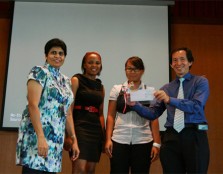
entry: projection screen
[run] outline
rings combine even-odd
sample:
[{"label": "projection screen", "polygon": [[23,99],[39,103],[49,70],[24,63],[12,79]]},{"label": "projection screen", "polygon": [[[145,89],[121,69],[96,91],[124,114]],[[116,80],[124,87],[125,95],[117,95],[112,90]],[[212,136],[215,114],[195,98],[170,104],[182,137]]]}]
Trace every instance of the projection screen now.
[{"label": "projection screen", "polygon": [[[102,81],[104,85],[106,94],[104,105],[104,114],[106,119],[109,93],[113,85],[123,83],[126,79],[124,68],[125,61],[132,56],[138,56],[143,59],[145,66],[145,72],[143,76],[143,81],[149,86],[155,87],[157,89],[169,82],[169,66],[168,53],[169,49],[168,42],[168,6],[148,6],[126,5],[79,4],[69,3],[20,2],[15,2],[11,39],[6,86],[4,105],[2,116],[2,128],[17,128],[23,111],[27,102],[26,99],[27,87],[26,89],[27,76],[31,68],[36,65],[44,65],[45,60],[44,53],[44,46],[47,41],[53,38],[59,38],[65,41],[69,50],[64,64],[60,72],[70,77],[77,73],[81,73],[81,62],[84,55],[87,51],[96,51],[100,53],[102,57],[103,70],[99,77]],[[164,116],[160,117],[160,131],[164,130],[163,125],[167,117],[164,112]]]}]

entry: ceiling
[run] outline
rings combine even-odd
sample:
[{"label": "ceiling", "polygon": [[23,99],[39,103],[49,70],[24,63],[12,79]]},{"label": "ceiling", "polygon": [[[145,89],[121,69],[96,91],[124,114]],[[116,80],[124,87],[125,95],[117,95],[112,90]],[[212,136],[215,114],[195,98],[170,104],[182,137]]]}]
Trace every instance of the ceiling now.
[{"label": "ceiling", "polygon": [[14,0],[14,1],[31,2],[44,2],[61,3],[82,3],[91,4],[105,4],[122,5],[152,5],[156,6],[163,5],[174,5],[174,0]]}]

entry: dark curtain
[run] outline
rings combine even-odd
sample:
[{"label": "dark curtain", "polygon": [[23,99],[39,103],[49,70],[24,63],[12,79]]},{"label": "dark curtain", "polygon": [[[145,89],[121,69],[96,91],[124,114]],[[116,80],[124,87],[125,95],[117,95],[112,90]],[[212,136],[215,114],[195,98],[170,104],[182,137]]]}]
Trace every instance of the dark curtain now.
[{"label": "dark curtain", "polygon": [[181,19],[194,20],[206,20],[213,21],[221,23],[223,22],[223,0],[175,0],[175,5],[171,6],[170,7],[170,16],[176,19]]}]

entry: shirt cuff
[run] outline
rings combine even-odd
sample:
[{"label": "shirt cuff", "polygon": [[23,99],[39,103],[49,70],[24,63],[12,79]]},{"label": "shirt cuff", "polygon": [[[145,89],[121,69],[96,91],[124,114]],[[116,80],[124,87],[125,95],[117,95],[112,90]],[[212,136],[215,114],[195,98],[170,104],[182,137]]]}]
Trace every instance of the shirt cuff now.
[{"label": "shirt cuff", "polygon": [[174,106],[178,106],[179,104],[179,100],[176,98],[170,97],[169,105]]}]

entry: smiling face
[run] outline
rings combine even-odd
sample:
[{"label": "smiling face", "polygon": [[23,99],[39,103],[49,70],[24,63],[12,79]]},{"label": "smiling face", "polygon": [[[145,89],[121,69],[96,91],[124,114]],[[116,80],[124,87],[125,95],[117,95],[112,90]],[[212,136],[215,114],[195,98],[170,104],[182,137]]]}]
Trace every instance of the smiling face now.
[{"label": "smiling face", "polygon": [[192,64],[192,62],[189,62],[187,57],[186,55],[186,51],[184,50],[180,50],[175,52],[172,54],[172,62],[171,66],[174,70],[176,74],[178,77],[182,77],[189,72],[190,67]]},{"label": "smiling face", "polygon": [[83,65],[84,73],[85,75],[91,77],[89,76],[93,77],[92,76],[94,77],[95,75],[95,77],[100,74],[102,67],[101,59],[99,55],[97,54],[91,53],[93,54],[89,54],[85,59]]},{"label": "smiling face", "polygon": [[56,68],[60,68],[63,64],[65,59],[65,55],[63,49],[60,47],[52,47],[49,51],[45,58],[46,58],[47,63]]}]

